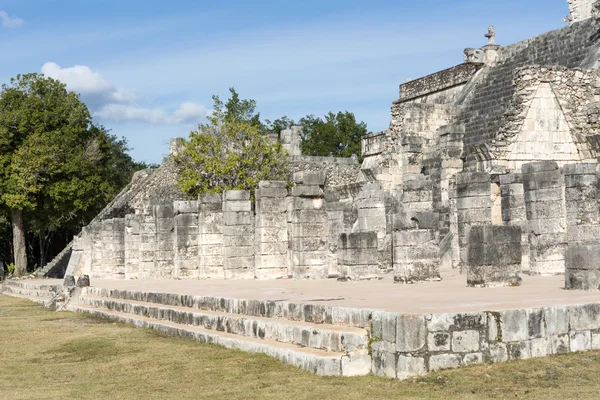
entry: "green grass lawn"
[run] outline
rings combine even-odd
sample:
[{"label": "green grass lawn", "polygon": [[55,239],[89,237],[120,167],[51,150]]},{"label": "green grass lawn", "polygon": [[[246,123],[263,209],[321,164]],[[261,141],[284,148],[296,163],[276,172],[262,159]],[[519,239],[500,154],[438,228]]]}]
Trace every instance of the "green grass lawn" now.
[{"label": "green grass lawn", "polygon": [[403,382],[370,376],[358,378],[322,378],[283,364],[266,356],[250,354],[178,338],[166,337],[149,330],[144,330],[68,312],[57,313],[27,301],[0,296],[0,399],[276,399],[459,399],[491,398],[560,399],[600,399],[600,351],[503,364],[477,366],[432,374],[426,377]]}]

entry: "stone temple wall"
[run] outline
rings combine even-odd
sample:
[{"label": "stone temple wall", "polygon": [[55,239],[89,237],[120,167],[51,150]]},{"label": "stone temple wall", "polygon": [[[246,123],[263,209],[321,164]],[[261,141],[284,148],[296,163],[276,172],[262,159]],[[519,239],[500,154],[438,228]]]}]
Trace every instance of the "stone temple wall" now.
[{"label": "stone temple wall", "polygon": [[[521,285],[523,273],[542,275],[566,274],[567,289],[599,289],[600,274],[592,261],[597,256],[598,200],[595,190],[600,152],[600,74],[597,68],[600,24],[592,17],[546,34],[504,47],[495,45],[494,29],[488,31],[489,44],[479,49],[465,49],[465,63],[400,85],[400,98],[392,103],[390,129],[363,137],[363,159],[301,156],[300,128],[285,130],[278,138],[291,154],[292,186],[279,182],[260,182],[254,204],[248,192],[227,192],[222,195],[206,195],[187,203],[173,193],[177,170],[171,154],[157,170],[140,174],[108,210],[82,231],[74,244],[69,269],[112,278],[259,279],[324,279],[336,277],[343,281],[390,278],[402,285],[443,279],[453,268],[463,274],[469,286]],[[176,154],[180,143],[175,140],[171,153]]]}]

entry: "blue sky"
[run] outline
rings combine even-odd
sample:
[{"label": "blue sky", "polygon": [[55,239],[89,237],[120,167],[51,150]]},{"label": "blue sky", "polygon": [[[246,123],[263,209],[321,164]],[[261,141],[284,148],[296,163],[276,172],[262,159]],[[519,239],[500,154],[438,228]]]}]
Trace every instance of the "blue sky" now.
[{"label": "blue sky", "polygon": [[561,19],[569,13],[565,0],[510,0],[494,1],[472,0],[351,0],[255,1],[229,0],[213,1],[195,0],[0,0],[0,82],[5,83],[18,73],[41,72],[64,81],[70,89],[80,92],[90,108],[95,120],[128,139],[134,159],[159,163],[167,153],[170,138],[186,136],[211,108],[213,93],[225,98],[233,85],[243,98],[255,98],[262,117],[272,119],[285,115],[297,119],[307,114],[322,115],[330,111],[349,110],[366,123],[371,131],[385,130],[389,123],[389,108],[398,95],[398,85],[408,78],[416,78],[463,62],[463,48],[484,46],[488,24],[495,24],[498,44],[505,45],[566,25]]}]

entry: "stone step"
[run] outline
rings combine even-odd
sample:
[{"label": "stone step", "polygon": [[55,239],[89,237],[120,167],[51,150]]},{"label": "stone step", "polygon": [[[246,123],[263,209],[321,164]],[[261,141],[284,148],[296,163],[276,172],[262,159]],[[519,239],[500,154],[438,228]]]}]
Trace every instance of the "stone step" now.
[{"label": "stone step", "polygon": [[356,353],[366,352],[369,340],[369,332],[365,329],[326,324],[319,324],[264,317],[259,317],[196,309],[182,306],[170,306],[131,300],[122,300],[111,298],[83,295],[80,299],[81,303],[88,306],[147,317],[154,319],[187,325],[200,326],[208,330],[228,333],[243,336],[294,344],[316,349],[335,352]]},{"label": "stone step", "polygon": [[11,292],[5,289],[4,291],[0,292],[0,295],[5,295],[3,296],[18,298],[23,299],[42,304],[46,304],[51,298],[45,297],[41,297],[29,295],[20,294]]},{"label": "stone step", "polygon": [[350,308],[310,303],[295,303],[284,301],[252,300],[207,296],[202,296],[168,293],[145,292],[89,287],[82,289],[82,296],[109,298],[115,300],[138,301],[155,305],[176,306],[205,311],[214,311],[220,314],[234,314],[255,317],[262,317],[279,320],[305,322],[318,325],[323,324],[366,329],[371,327],[371,315],[374,310],[359,308]]},{"label": "stone step", "polygon": [[4,284],[7,287],[16,287],[24,289],[35,290],[40,290],[56,291],[61,285],[42,284],[38,283],[32,283],[27,280],[19,280],[7,279]]},{"label": "stone step", "polygon": [[127,313],[107,310],[84,305],[70,304],[67,308],[71,311],[87,313],[92,315],[132,324],[138,327],[154,329],[170,335],[192,339],[205,343],[217,344],[225,347],[249,352],[266,354],[283,362],[316,374],[326,376],[356,376],[367,375],[371,370],[371,358],[368,354],[360,355],[349,355],[339,352],[330,352],[283,343],[272,340],[244,337],[224,332],[218,332],[198,326],[185,325],[167,321],[160,321],[147,317],[134,315]]},{"label": "stone step", "polygon": [[19,287],[6,286],[3,293],[7,294],[11,293],[26,296],[37,297],[50,299],[54,297],[55,293],[47,290],[24,289]]}]

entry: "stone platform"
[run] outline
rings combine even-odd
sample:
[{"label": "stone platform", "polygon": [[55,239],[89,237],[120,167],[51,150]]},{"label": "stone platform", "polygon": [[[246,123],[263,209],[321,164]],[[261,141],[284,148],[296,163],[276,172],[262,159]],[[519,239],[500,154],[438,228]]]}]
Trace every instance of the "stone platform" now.
[{"label": "stone platform", "polygon": [[411,314],[422,314],[491,311],[595,303],[600,303],[600,292],[564,291],[564,276],[523,276],[523,285],[516,287],[481,288],[467,288],[466,277],[452,272],[440,282],[433,282],[414,285],[401,285],[392,283],[393,277],[381,281],[339,282],[333,279],[327,280],[307,281],[303,280],[245,281],[207,280],[203,281],[171,280],[93,280],[92,285],[101,288],[137,291],[157,292],[256,300],[282,301],[300,303],[308,303],[332,306],[370,309]]},{"label": "stone platform", "polygon": [[[521,287],[468,288],[465,276],[453,274],[438,282],[409,285],[392,284],[393,279],[365,282],[339,282],[335,280],[303,281],[290,280],[262,281],[91,280],[93,286],[72,291],[65,309],[96,315],[179,336],[251,352],[263,353],[316,374],[353,376],[369,374],[404,379],[439,370],[487,362],[504,362],[588,350],[600,350],[600,292],[564,291],[564,276],[525,276]],[[62,292],[61,280],[10,280],[0,286],[0,293],[43,302]]]}]

